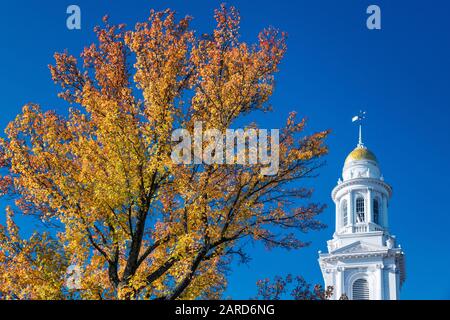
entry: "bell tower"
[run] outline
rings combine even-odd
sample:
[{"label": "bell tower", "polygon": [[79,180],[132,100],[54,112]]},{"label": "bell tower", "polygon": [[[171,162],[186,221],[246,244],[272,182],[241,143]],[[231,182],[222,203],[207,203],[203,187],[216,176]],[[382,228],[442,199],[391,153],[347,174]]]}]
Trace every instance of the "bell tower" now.
[{"label": "bell tower", "polygon": [[384,181],[377,158],[363,143],[361,122],[364,118],[364,112],[352,119],[359,122],[359,140],[357,146],[347,157],[344,164],[342,175],[331,195],[336,208],[335,221],[335,230],[332,239],[327,242],[328,253],[319,253],[319,262],[326,286],[333,286],[333,299],[339,299],[343,297],[356,300],[394,300],[399,299],[399,291],[405,279],[404,254],[393,235],[389,233],[388,216],[389,201],[392,195],[392,187]]}]

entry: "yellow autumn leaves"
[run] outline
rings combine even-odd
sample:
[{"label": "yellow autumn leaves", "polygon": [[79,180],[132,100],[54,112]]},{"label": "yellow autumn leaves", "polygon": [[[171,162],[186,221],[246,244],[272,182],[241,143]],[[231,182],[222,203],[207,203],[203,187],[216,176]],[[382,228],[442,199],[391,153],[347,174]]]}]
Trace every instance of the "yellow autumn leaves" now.
[{"label": "yellow autumn leaves", "polygon": [[[66,117],[30,104],[8,126],[5,139],[0,141],[0,194],[6,193],[15,199],[14,210],[38,217],[59,227],[49,235],[37,233],[27,240],[21,239],[11,218],[0,231],[0,298],[58,299],[68,298],[105,299],[135,299],[218,298],[226,285],[226,267],[232,258],[247,259],[241,240],[246,238],[261,241],[270,247],[298,248],[306,244],[285,229],[305,231],[322,227],[314,218],[323,209],[320,205],[295,203],[310,196],[301,188],[294,188],[292,183],[310,175],[320,165],[319,158],[327,152],[324,142],[327,131],[302,137],[304,122],[296,123],[292,115],[280,137],[280,167],[278,176],[261,176],[259,166],[239,165],[174,165],[169,157],[172,149],[171,134],[175,128],[192,128],[195,121],[203,121],[209,127],[224,131],[242,116],[257,110],[268,110],[267,103],[273,91],[275,74],[286,50],[284,34],[272,29],[264,30],[254,45],[239,42],[238,35],[240,17],[235,9],[222,6],[215,14],[217,25],[209,36],[200,36],[191,31],[189,17],[177,21],[174,11],[152,12],[147,22],[137,24],[134,30],[126,31],[124,26],[111,26],[106,18],[104,27],[96,28],[97,42],[85,48],[80,61],[67,53],[55,54],[55,64],[50,67],[53,80],[62,87],[61,97],[71,105]],[[69,289],[64,285],[67,269],[76,264],[82,274],[80,288]]]}]

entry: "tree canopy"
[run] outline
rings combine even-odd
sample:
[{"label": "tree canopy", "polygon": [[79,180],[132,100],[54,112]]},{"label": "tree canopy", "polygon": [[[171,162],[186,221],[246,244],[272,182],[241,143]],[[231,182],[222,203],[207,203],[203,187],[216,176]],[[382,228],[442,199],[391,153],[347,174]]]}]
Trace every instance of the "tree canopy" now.
[{"label": "tree canopy", "polygon": [[[295,114],[290,115],[280,135],[278,175],[266,176],[260,174],[261,165],[174,164],[171,159],[171,132],[177,128],[192,129],[195,121],[202,121],[205,127],[224,131],[245,115],[257,111],[270,112],[269,101],[274,89],[274,76],[286,51],[285,34],[271,28],[262,31],[254,45],[239,41],[239,15],[234,8],[223,6],[215,12],[216,26],[210,35],[197,35],[190,27],[190,17],[177,19],[174,11],[151,12],[147,21],[137,24],[132,31],[122,25],[111,25],[105,16],[103,26],[95,29],[97,41],[84,49],[79,59],[66,52],[55,54],[55,63],[49,66],[52,78],[62,89],[59,95],[70,107],[65,115],[43,110],[36,104],[28,104],[7,127],[0,143],[0,195],[12,201],[7,210],[6,226],[0,226],[0,297],[35,299],[172,299],[219,298],[226,285],[227,267],[233,257],[249,259],[242,239],[263,242],[267,247],[300,248],[308,244],[299,238],[299,233],[324,227],[315,217],[324,207],[310,201],[312,189],[301,186],[300,180],[314,176],[328,150],[324,144],[328,131],[304,134],[305,120],[295,121]],[[37,216],[47,226],[25,239],[20,237],[14,214]],[[77,265],[81,274],[79,286],[70,289],[66,285],[67,269]]]}]

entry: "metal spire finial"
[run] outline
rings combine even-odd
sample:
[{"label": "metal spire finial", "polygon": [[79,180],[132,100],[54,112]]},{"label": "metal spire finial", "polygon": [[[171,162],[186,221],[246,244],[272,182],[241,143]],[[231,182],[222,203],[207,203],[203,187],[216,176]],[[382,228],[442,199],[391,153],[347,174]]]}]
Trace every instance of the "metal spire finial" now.
[{"label": "metal spire finial", "polygon": [[352,118],[352,122],[358,122],[359,126],[359,132],[358,147],[364,147],[364,145],[362,139],[362,122],[365,118],[366,112],[361,110],[360,109],[359,115],[355,116]]}]

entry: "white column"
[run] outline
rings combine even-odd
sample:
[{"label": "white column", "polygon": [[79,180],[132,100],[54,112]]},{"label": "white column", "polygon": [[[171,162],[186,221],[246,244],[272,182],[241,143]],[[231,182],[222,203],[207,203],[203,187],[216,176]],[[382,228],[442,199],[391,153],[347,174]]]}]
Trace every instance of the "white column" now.
[{"label": "white column", "polygon": [[376,266],[377,270],[376,271],[376,277],[378,284],[377,293],[378,293],[375,299],[379,300],[383,300],[384,298],[384,287],[383,270],[383,266],[384,265],[380,264]]},{"label": "white column", "polygon": [[338,266],[336,269],[336,279],[335,277],[336,285],[336,297],[335,295],[336,300],[339,300],[341,297],[344,292],[345,294],[344,285],[344,267]]},{"label": "white column", "polygon": [[341,223],[340,220],[341,220],[339,216],[339,201],[336,200],[335,203],[336,210],[335,217],[336,220],[335,225],[335,232],[338,233],[338,231],[341,227]]},{"label": "white column", "polygon": [[382,211],[384,227],[386,229],[388,229],[388,195],[387,197],[384,193],[382,199],[382,207],[383,213]]},{"label": "white column", "polygon": [[390,269],[388,273],[388,283],[389,289],[388,294],[389,292],[389,297],[386,297],[390,300],[396,300],[400,297],[398,296],[399,290],[399,277],[397,272],[396,271],[396,267],[395,265],[390,268]]},{"label": "white column", "polygon": [[372,210],[372,192],[371,188],[368,188],[367,191],[367,202],[366,200],[367,206],[367,222],[369,223],[373,221]]},{"label": "white column", "polygon": [[350,190],[349,192],[348,203],[348,215],[351,228],[352,227],[353,227],[355,219],[354,214],[353,191]]}]

